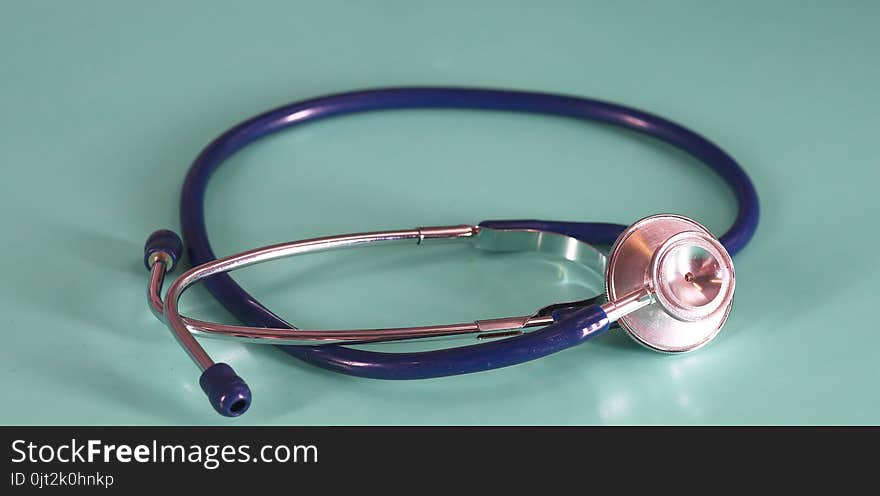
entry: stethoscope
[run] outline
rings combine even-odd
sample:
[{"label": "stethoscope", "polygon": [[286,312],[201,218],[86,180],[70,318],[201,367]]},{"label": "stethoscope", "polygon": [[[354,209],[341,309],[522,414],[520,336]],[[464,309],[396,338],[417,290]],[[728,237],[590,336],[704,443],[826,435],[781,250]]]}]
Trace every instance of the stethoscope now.
[{"label": "stethoscope", "polygon": [[[150,274],[148,297],[151,308],[201,370],[200,384],[216,411],[225,416],[239,416],[251,406],[251,389],[226,363],[215,363],[196,340],[197,336],[276,345],[294,357],[335,372],[377,379],[421,379],[484,371],[529,361],[575,346],[617,325],[640,344],[659,352],[676,353],[691,351],[708,344],[720,331],[730,311],[736,284],[732,256],[750,240],[758,224],[759,208],[756,190],[742,168],[724,151],[698,134],[663,118],[620,105],[576,97],[540,93],[488,89],[419,87],[378,89],[332,95],[283,106],[247,120],[225,132],[200,153],[187,174],[181,194],[181,227],[193,267],[178,277],[161,297],[165,274],[174,270],[183,252],[183,240],[167,229],[153,233],[146,242],[144,260]],[[267,246],[216,259],[207,236],[204,214],[204,197],[210,175],[232,154],[258,139],[279,130],[323,118],[366,111],[410,108],[447,108],[501,110],[555,115],[598,121],[642,132],[682,149],[712,168],[733,189],[740,209],[732,227],[719,239],[693,219],[671,214],[652,215],[629,225],[529,220],[485,221],[475,225],[442,226],[330,236]],[[264,307],[229,276],[228,272],[272,260],[328,250],[395,243],[429,244],[450,241],[470,243],[477,249],[501,252],[534,251],[558,256],[605,276],[605,294],[580,301],[555,303],[528,315],[482,320],[459,324],[383,329],[345,330],[299,330]],[[179,314],[178,301],[185,290],[199,281],[245,326],[200,321]],[[363,350],[342,345],[474,334],[480,343],[432,351],[393,353]],[[613,245],[607,256],[593,245]]]}]

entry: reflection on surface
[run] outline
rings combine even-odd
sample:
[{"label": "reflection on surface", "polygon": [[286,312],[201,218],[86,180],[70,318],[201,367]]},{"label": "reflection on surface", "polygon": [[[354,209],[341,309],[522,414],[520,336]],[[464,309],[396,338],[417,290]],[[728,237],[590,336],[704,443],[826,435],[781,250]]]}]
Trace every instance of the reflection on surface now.
[{"label": "reflection on surface", "polygon": [[[653,372],[634,381],[632,375],[627,375],[625,380],[607,380],[602,383],[590,383],[596,389],[595,393],[600,399],[597,413],[605,424],[625,424],[633,422],[653,422],[651,411],[659,403],[663,404],[662,411],[666,412],[662,417],[658,411],[657,421],[661,423],[686,423],[701,422],[705,411],[704,400],[698,393],[705,388],[705,374],[697,374],[702,370],[704,359],[697,354],[685,355],[660,355],[640,348],[636,343],[631,343],[634,347],[632,354],[624,350],[615,357],[608,358],[609,366],[627,367],[629,365]],[[669,421],[668,412],[676,412],[675,421]],[[630,361],[639,361],[639,364],[629,364]],[[597,353],[610,350],[592,350]]]}]

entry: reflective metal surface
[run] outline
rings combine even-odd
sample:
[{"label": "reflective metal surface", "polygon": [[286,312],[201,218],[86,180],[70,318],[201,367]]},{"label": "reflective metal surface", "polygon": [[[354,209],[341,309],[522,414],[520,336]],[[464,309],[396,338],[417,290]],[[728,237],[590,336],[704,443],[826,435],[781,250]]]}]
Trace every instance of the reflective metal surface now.
[{"label": "reflective metal surface", "polygon": [[[666,352],[682,352],[695,350],[711,341],[720,330],[731,308],[735,283],[732,260],[718,240],[705,227],[690,219],[672,214],[663,214],[645,218],[635,223],[622,234],[615,243],[610,254],[606,276],[606,292],[609,301],[618,305],[611,309],[623,329],[638,342],[654,350]],[[626,302],[628,308],[620,307]],[[651,300],[659,304],[650,304]]]},{"label": "reflective metal surface", "polygon": [[606,255],[591,245],[571,237],[555,233],[530,230],[511,230],[480,228],[478,235],[473,239],[473,243],[476,248],[489,251],[504,252],[537,252],[562,258],[576,263],[592,271],[600,278],[604,276],[606,264]]},{"label": "reflective metal surface", "polygon": [[[548,325],[554,321],[548,313],[540,311],[532,315],[490,319],[458,324],[380,329],[344,330],[314,330],[261,328],[205,322],[179,315],[178,301],[184,291],[197,281],[216,274],[235,270],[268,261],[291,256],[352,247],[409,242],[420,244],[436,241],[458,241],[471,242],[475,248],[499,252],[530,251],[556,255],[579,264],[597,274],[604,274],[605,255],[590,245],[564,235],[528,230],[502,230],[461,225],[457,226],[424,227],[412,230],[375,232],[318,238],[263,247],[220,259],[188,270],[172,283],[163,302],[160,295],[165,269],[162,263],[156,263],[152,271],[148,293],[151,308],[169,327],[196,363],[203,369],[212,364],[192,336],[200,336],[269,344],[320,344],[363,343],[468,334],[478,334],[478,338],[506,337],[520,333],[522,329]],[[561,306],[585,306],[593,301],[568,302]]]},{"label": "reflective metal surface", "polygon": [[655,302],[653,293],[645,287],[643,288],[622,296],[614,300],[610,300],[603,304],[601,306],[607,317],[610,322],[617,322],[624,316],[630,314]]},{"label": "reflective metal surface", "polygon": [[150,279],[147,290],[149,306],[154,315],[161,320],[164,320],[163,311],[163,304],[161,294],[166,272],[168,271],[167,265],[161,261],[151,264]]},{"label": "reflective metal surface", "polygon": [[673,236],[662,245],[654,255],[650,269],[655,297],[671,316],[682,321],[693,322],[700,321],[709,317],[717,311],[722,305],[730,303],[734,286],[732,262],[726,252],[711,235],[694,231],[687,231]]}]

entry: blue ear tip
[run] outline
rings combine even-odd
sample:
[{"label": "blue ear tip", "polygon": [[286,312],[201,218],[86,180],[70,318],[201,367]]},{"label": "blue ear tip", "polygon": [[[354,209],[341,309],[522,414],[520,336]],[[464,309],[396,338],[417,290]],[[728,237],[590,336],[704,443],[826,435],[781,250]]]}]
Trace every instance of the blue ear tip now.
[{"label": "blue ear tip", "polygon": [[152,233],[147,240],[144,247],[144,263],[148,270],[150,269],[150,256],[157,252],[165,252],[171,259],[171,266],[167,270],[173,270],[182,255],[183,249],[183,243],[181,239],[174,231],[164,230],[158,230]]},{"label": "blue ear tip", "polygon": [[223,416],[236,417],[246,412],[251,403],[251,391],[242,378],[236,375],[235,371],[228,365],[224,363],[216,363],[203,372],[199,382],[214,409]]}]

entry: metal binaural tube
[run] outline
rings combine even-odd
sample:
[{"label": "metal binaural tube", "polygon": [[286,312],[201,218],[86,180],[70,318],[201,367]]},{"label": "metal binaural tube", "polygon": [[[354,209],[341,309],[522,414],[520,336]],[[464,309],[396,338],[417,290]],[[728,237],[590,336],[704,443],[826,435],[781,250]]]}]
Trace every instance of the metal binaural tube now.
[{"label": "metal binaural tube", "polygon": [[[191,285],[205,278],[271,260],[302,254],[360,246],[395,244],[402,242],[422,244],[446,241],[464,241],[479,249],[497,252],[531,251],[553,254],[578,264],[597,275],[604,272],[605,258],[601,252],[587,244],[559,234],[519,230],[500,230],[467,225],[424,227],[412,230],[390,231],[335,236],[285,243],[247,251],[191,269],[178,278],[169,289],[166,300],[175,300]],[[480,334],[482,338],[502,336],[494,333],[504,330],[522,331],[523,329],[544,326],[553,322],[553,318],[539,312],[535,314],[479,320],[466,323],[378,329],[332,330],[291,329],[234,325],[206,322],[180,315],[176,305],[163,304],[160,293],[164,274],[152,273],[149,292],[150,306],[159,318],[171,327],[175,335],[189,335],[264,344],[315,345],[380,342],[424,338]],[[584,302],[569,302],[558,304],[569,307],[586,306]]]},{"label": "metal binaural tube", "polygon": [[[163,302],[161,291],[169,260],[177,260],[154,245],[152,236],[145,249],[150,254],[146,266],[151,269],[148,298],[151,309],[168,327],[180,345],[202,371],[200,384],[215,410],[222,415],[232,417],[240,415],[250,407],[251,395],[248,385],[225,363],[214,363],[195,338],[201,336],[213,336],[268,344],[291,343],[306,344],[361,343],[469,334],[477,334],[480,339],[497,337],[522,338],[511,342],[507,339],[481,344],[478,349],[465,347],[440,353],[440,360],[421,361],[420,373],[436,376],[483,370],[519,363],[572,346],[607,329],[609,322],[603,310],[586,300],[555,304],[559,311],[549,314],[543,308],[531,315],[480,320],[465,324],[339,331],[286,329],[218,324],[191,319],[180,314],[179,301],[184,291],[203,279],[264,262],[303,254],[347,248],[408,242],[420,245],[429,241],[466,241],[476,248],[495,252],[529,251],[552,253],[578,264],[597,274],[604,272],[605,256],[588,244],[560,234],[515,229],[501,230],[465,225],[456,225],[332,236],[285,243],[253,249],[192,268],[181,275],[170,285]],[[522,330],[531,327],[547,327],[534,336],[524,335]],[[480,359],[484,353],[496,358]],[[566,319],[563,326],[558,319]]]},{"label": "metal binaural tube", "polygon": [[418,227],[418,243],[423,244],[440,241],[447,242],[453,242],[465,238],[470,238],[479,233],[479,227],[470,225],[456,225],[454,226],[444,226],[422,227]]},{"label": "metal binaural tube", "polygon": [[215,363],[190,332],[178,332],[166,317],[167,307],[162,300],[161,292],[166,272],[173,270],[182,253],[182,244],[177,234],[167,230],[155,231],[148,239],[144,248],[144,262],[150,273],[150,279],[148,287],[148,303],[155,316],[168,325],[178,342],[196,364],[202,372],[199,383],[215,410],[223,416],[234,417],[241,415],[251,406],[251,392],[245,381],[226,363]]},{"label": "metal binaural tube", "polygon": [[161,291],[164,283],[165,275],[168,270],[164,261],[157,261],[152,266],[150,272],[150,278],[147,292],[149,305],[152,312],[159,320],[163,320],[164,306],[161,296]]},{"label": "metal binaural tube", "polygon": [[[182,253],[182,242],[175,232],[167,230],[154,231],[147,240],[144,247],[144,262],[150,273],[150,281],[148,287],[148,300],[151,309],[158,318],[170,326],[167,313],[168,309],[167,302],[163,303],[161,296],[161,291],[165,273],[173,270]],[[215,364],[207,353],[189,332],[178,332],[172,328],[172,332],[179,343],[198,366],[203,371]]]}]

